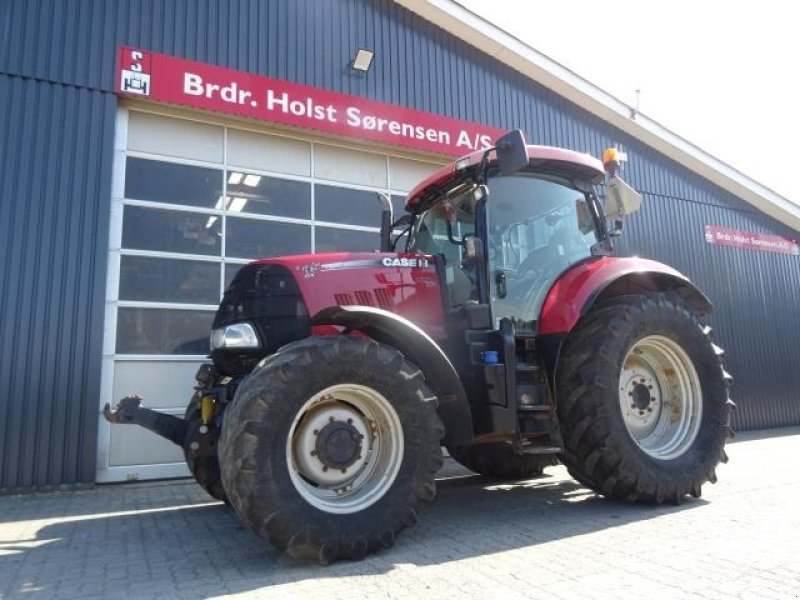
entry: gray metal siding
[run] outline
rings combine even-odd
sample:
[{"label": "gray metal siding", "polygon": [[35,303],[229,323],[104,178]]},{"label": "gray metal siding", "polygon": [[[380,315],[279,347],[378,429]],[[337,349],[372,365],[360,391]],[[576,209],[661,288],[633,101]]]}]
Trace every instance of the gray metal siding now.
[{"label": "gray metal siding", "polygon": [[108,202],[115,96],[106,93],[0,75],[0,220],[0,297],[4,306],[0,326],[0,487],[25,487],[92,481],[94,473],[108,218]]},{"label": "gray metal siding", "polygon": [[[631,157],[625,174],[635,186],[646,191],[643,211],[631,219],[622,248],[668,262],[690,275],[714,299],[718,310],[712,319],[736,379],[737,421],[744,428],[800,423],[798,353],[800,289],[797,258],[707,245],[701,227],[706,223],[795,237],[797,233],[755,211],[752,207],[454,37],[387,0],[73,0],[7,0],[0,4],[0,177],[3,319],[0,323],[0,488],[89,480],[93,479],[110,183],[110,163],[116,101],[112,93],[117,46],[124,44],[500,127],[524,129],[533,142],[567,147],[597,155],[608,145],[621,142]],[[375,49],[374,65],[367,76],[352,74],[347,65],[358,47]]]},{"label": "gray metal siding", "polygon": [[734,376],[733,396],[738,405],[735,424],[742,429],[764,428],[800,423],[800,375],[796,368],[800,355],[800,323],[796,308],[800,302],[800,260],[797,256],[777,254],[706,244],[702,230],[705,224],[715,224],[730,228],[797,237],[797,233],[778,226],[764,215],[749,211],[734,210],[692,200],[692,189],[681,190],[677,179],[667,178],[666,185],[676,185],[674,198],[645,194],[642,212],[630,218],[622,246],[623,252],[652,257],[675,266],[699,285],[715,303],[715,311],[709,321],[715,330],[714,337],[726,350],[727,368]]}]

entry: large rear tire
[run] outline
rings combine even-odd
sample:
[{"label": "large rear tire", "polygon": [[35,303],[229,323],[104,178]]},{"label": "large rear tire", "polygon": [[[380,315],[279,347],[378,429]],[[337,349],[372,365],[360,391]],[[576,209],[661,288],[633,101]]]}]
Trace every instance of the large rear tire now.
[{"label": "large rear tire", "polygon": [[653,294],[616,298],[591,311],[575,328],[563,347],[557,373],[558,411],[565,448],[562,459],[573,477],[600,494],[629,502],[678,503],[687,493],[698,497],[705,481],[716,482],[715,466],[727,459],[724,450],[726,435],[730,433],[731,403],[728,394],[729,377],[722,367],[722,351],[711,343],[707,332],[675,295]]},{"label": "large rear tire", "polygon": [[489,478],[502,480],[525,479],[542,475],[544,468],[558,464],[558,458],[555,454],[543,455],[522,455],[515,453],[511,444],[500,443],[492,444],[478,444],[467,446],[448,447],[448,451],[453,459],[468,469],[474,472]]},{"label": "large rear tire", "polygon": [[444,431],[436,411],[437,399],[425,383],[421,370],[407,361],[397,350],[368,339],[345,336],[326,336],[307,339],[287,345],[263,361],[242,383],[225,415],[219,449],[222,480],[232,506],[248,528],[294,557],[315,559],[325,564],[340,558],[359,559],[382,547],[391,547],[398,533],[416,521],[419,504],[435,496],[435,474],[443,462],[439,444]]}]

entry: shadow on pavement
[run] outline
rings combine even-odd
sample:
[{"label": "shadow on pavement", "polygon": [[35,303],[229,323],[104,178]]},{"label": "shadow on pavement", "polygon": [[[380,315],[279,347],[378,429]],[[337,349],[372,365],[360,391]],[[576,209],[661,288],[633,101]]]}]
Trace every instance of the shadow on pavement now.
[{"label": "shadow on pavement", "polygon": [[[566,477],[562,466],[535,480],[501,484],[451,468],[439,482],[437,500],[424,508],[418,525],[402,534],[395,547],[357,562],[344,562],[325,567],[292,561],[244,529],[230,509],[204,495],[195,484],[182,483],[114,490],[107,488],[73,494],[79,499],[59,515],[31,513],[50,510],[59,497],[33,498],[33,503],[42,500],[42,510],[29,508],[20,518],[31,521],[29,540],[3,540],[0,534],[0,597],[70,595],[89,597],[191,596],[195,598],[235,593],[310,579],[382,574],[405,564],[425,566],[537,545],[665,515],[703,505],[703,500],[691,500],[679,506],[635,506],[603,500]],[[36,519],[57,519],[57,523],[36,525]],[[0,521],[8,523],[9,512],[2,509]],[[8,508],[9,500],[0,501],[0,509]]]}]

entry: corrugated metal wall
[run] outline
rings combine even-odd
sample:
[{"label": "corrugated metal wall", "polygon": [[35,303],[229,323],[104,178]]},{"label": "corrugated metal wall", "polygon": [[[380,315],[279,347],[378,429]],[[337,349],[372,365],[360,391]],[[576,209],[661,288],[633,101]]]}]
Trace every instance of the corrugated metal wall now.
[{"label": "corrugated metal wall", "polygon": [[26,487],[92,481],[94,474],[104,288],[113,123],[116,101],[112,94],[0,74],[0,276],[1,315],[0,326],[0,487]]},{"label": "corrugated metal wall", "polygon": [[[705,223],[793,237],[797,235],[739,200],[388,0],[117,0],[8,0],[0,4],[0,224],[3,278],[0,282],[4,311],[0,327],[0,488],[93,480],[100,346],[114,108],[113,83],[116,48],[124,44],[506,128],[522,127],[535,143],[557,145],[598,154],[607,144],[622,143],[630,155],[627,177],[646,193],[644,211],[631,219],[623,248],[671,263],[702,285],[718,306],[713,320],[735,376],[739,427],[750,428],[800,423],[798,358],[800,281],[798,258],[706,245],[702,227]],[[347,66],[358,47],[375,49],[375,63],[367,76],[354,75]]]}]

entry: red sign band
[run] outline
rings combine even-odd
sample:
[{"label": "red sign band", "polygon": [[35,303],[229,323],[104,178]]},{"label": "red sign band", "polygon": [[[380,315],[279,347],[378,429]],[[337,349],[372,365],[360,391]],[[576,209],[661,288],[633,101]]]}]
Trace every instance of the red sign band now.
[{"label": "red sign band", "polygon": [[213,111],[275,123],[445,155],[460,156],[476,150],[488,148],[506,131],[464,121],[321,89],[126,47],[120,49],[116,93],[166,103]]},{"label": "red sign band", "polygon": [[784,254],[800,255],[800,246],[796,241],[781,237],[725,228],[713,225],[705,225],[705,238],[708,243],[717,245],[730,246],[765,252]]}]

